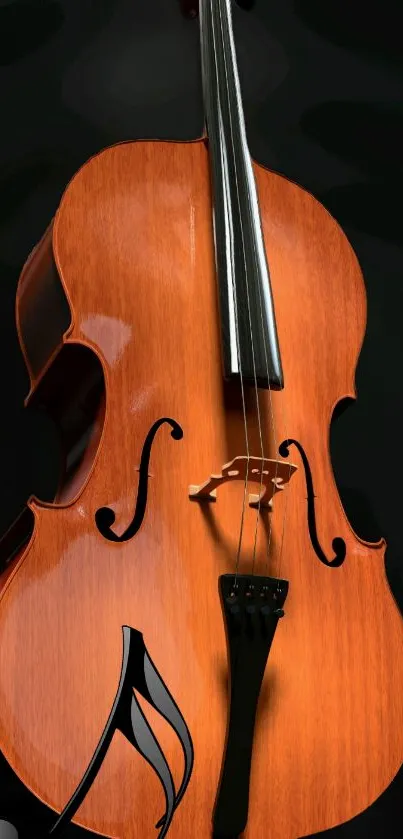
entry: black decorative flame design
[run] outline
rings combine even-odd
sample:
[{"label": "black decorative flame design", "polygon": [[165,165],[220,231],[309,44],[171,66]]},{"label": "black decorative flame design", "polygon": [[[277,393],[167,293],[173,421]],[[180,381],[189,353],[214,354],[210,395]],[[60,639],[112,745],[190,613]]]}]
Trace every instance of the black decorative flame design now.
[{"label": "black decorative flame design", "polygon": [[[116,730],[120,730],[136,750],[141,754],[154,770],[160,779],[165,795],[165,813],[156,825],[160,830],[157,839],[164,839],[170,827],[173,816],[185,793],[191,777],[194,759],[193,745],[188,727],[176,703],[161,677],[146,648],[142,633],[130,627],[123,625],[123,656],[121,676],[117,693],[110,715],[101,738],[83,778],[63,811],[50,831],[49,836],[59,837],[67,825],[71,820],[86,796],[100,769]],[[136,691],[147,700],[154,709],[162,715],[174,730],[181,744],[185,762],[183,778],[176,792],[170,768],[160,746],[141,708],[136,695]]]}]

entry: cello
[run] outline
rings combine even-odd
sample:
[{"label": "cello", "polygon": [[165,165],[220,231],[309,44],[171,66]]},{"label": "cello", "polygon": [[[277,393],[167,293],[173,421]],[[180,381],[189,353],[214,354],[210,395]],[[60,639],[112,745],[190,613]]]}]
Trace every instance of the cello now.
[{"label": "cello", "polygon": [[[354,394],[354,371],[365,329],[365,295],[358,263],[341,229],[310,194],[252,162],[247,147],[228,0],[201,0],[200,12],[206,136],[193,143],[141,142],[120,144],[99,154],[82,168],[65,191],[55,220],[25,265],[18,288],[16,322],[32,385],[27,402],[44,404],[62,427],[67,464],[53,503],[28,502],[35,526],[29,541],[10,563],[0,602],[0,746],[24,784],[55,810],[54,837],[71,821],[109,836],[137,839],[150,836],[296,837],[339,824],[364,808],[387,786],[402,761],[401,620],[384,576],[384,542],[373,546],[355,537],[342,510],[330,464],[329,425],[337,402]],[[7,538],[18,551],[20,523]]]}]

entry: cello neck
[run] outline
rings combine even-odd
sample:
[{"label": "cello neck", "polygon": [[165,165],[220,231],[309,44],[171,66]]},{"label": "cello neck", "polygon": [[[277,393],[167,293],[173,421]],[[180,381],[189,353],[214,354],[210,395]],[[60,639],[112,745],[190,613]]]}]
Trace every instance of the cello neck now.
[{"label": "cello neck", "polygon": [[200,30],[204,105],[212,175],[216,260],[219,290],[224,372],[226,378],[240,377],[261,387],[283,388],[283,377],[268,267],[262,231],[256,185],[247,140],[233,33],[230,0],[200,0]]}]

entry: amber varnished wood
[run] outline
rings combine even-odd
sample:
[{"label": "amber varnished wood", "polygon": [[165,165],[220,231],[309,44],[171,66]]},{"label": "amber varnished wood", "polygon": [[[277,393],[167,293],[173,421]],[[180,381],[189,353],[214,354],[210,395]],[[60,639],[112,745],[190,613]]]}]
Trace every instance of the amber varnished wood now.
[{"label": "amber varnished wood", "polygon": [[[119,145],[96,156],[77,174],[65,192],[52,230],[53,252],[72,320],[56,348],[84,345],[102,365],[105,399],[94,400],[90,449],[73,488],[54,505],[29,500],[36,519],[33,537],[4,584],[0,606],[0,746],[14,770],[35,794],[60,813],[83,774],[106,722],[119,680],[123,623],[142,631],[149,652],[186,718],[193,740],[196,761],[189,788],[168,832],[173,839],[209,838],[225,737],[227,714],[227,653],[218,589],[218,575],[234,571],[243,498],[243,484],[233,481],[220,487],[218,503],[203,505],[189,499],[189,485],[198,485],[246,449],[239,385],[224,386],[222,378],[207,148],[202,141],[189,144],[142,142]],[[285,379],[284,392],[260,394],[265,457],[276,457],[276,444],[289,437],[299,440],[308,456],[315,488],[318,538],[330,559],[335,535],[347,540],[347,558],[340,568],[328,568],[317,559],[308,534],[304,472],[296,449],[290,453],[298,468],[284,491],[275,495],[273,511],[260,513],[256,573],[286,578],[290,584],[285,610],[274,640],[260,698],[252,771],[250,810],[246,839],[295,839],[345,821],[368,806],[385,789],[401,764],[403,749],[403,623],[384,576],[384,543],[370,545],[354,535],[341,506],[330,463],[328,426],[338,400],[355,396],[354,373],[365,327],[365,294],[357,259],[339,227],[312,195],[255,165]],[[118,733],[94,785],[76,816],[77,823],[118,839],[151,839],[165,807],[160,786],[149,766]],[[94,519],[97,509],[107,504],[116,512],[116,532],[123,533],[133,517],[142,447],[149,429],[160,417],[173,417],[185,432],[182,440],[173,440],[166,425],[158,431],[151,454],[148,505],[142,527],[131,541],[113,544],[98,533]],[[177,779],[184,768],[179,744],[160,716],[147,712]],[[251,571],[256,511],[247,506],[240,571]],[[25,324],[42,283],[39,273],[21,280],[17,306],[25,306]],[[253,387],[247,398],[250,454],[261,458]],[[52,347],[41,368],[30,366],[33,394],[56,362]],[[272,429],[270,399],[275,420],[275,441]]]}]

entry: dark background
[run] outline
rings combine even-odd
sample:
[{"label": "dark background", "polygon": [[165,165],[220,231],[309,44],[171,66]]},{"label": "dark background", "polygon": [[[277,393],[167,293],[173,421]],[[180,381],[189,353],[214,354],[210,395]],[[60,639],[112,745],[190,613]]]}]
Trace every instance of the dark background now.
[{"label": "dark background", "polygon": [[[356,251],[364,272],[368,298],[368,325],[357,373],[358,399],[332,426],[332,459],[343,502],[355,530],[365,539],[384,537],[388,540],[387,570],[394,594],[403,608],[403,565],[401,539],[401,477],[403,470],[403,448],[400,444],[403,413],[401,312],[403,301],[403,249],[401,197],[403,182],[402,50],[398,3],[345,0],[243,0],[250,10],[234,8],[234,23],[251,154],[259,161],[291,178],[315,194],[341,223]],[[197,21],[184,20],[174,0],[0,0],[0,358],[3,398],[0,420],[0,533],[4,531],[32,493],[49,500],[55,487],[59,453],[56,433],[47,417],[22,409],[29,383],[16,337],[14,303],[18,275],[25,260],[57,208],[64,187],[80,165],[100,149],[118,141],[139,138],[194,138],[201,134],[203,122]],[[348,824],[321,835],[329,839],[402,837],[403,770],[374,806]],[[15,823],[22,837],[39,836],[49,822],[50,813],[23,790],[3,761],[0,765],[0,817]],[[83,838],[91,834],[72,827],[67,835]]]}]

